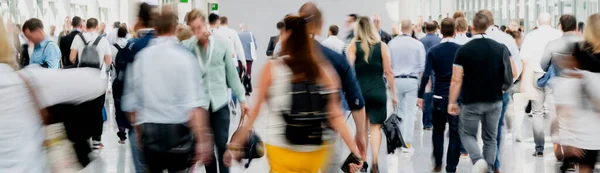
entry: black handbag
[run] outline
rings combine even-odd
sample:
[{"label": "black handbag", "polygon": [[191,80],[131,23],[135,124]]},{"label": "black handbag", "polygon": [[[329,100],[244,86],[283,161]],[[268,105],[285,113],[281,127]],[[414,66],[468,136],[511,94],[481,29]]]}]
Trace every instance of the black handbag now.
[{"label": "black handbag", "polygon": [[149,123],[145,123],[141,125],[141,139],[144,150],[149,151],[162,153],[179,154],[190,154],[190,159],[195,152],[195,141],[192,132],[189,127],[185,124],[167,124]]},{"label": "black handbag", "polygon": [[[248,160],[244,167],[247,168],[249,167],[252,160],[255,159],[260,158],[264,156],[264,147],[263,142],[259,136],[254,132],[254,129],[251,129],[248,135],[248,137],[247,142],[243,145],[244,149],[244,153],[242,157],[240,158],[244,159]],[[241,126],[244,124],[246,116],[242,116],[240,120],[240,122],[237,129],[232,136],[232,140],[235,136],[237,136]]]},{"label": "black handbag", "polygon": [[401,147],[406,147],[406,144],[404,140],[401,132],[400,125],[402,121],[397,115],[396,111],[397,109],[396,108],[393,114],[385,121],[382,127],[384,134],[386,135],[387,145],[388,154],[392,154],[396,151],[394,150]]}]

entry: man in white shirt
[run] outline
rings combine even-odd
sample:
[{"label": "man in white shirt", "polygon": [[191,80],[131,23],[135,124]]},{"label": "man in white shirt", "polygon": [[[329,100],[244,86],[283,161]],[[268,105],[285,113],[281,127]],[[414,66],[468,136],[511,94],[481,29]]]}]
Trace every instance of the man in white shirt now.
[{"label": "man in white shirt", "polygon": [[[100,36],[97,30],[98,24],[98,20],[94,18],[88,19],[86,24],[87,32],[75,37],[71,46],[70,61],[74,63],[77,62],[81,62],[83,50],[87,46],[92,46],[97,39],[100,39],[96,47],[99,59],[101,69],[100,73],[102,78],[107,78],[106,71],[107,67],[112,63],[111,52],[111,47],[107,39]],[[93,127],[90,127],[90,133],[92,137],[93,149],[99,149],[103,147],[101,140],[103,121],[102,111],[104,104],[105,98],[104,94],[97,99],[78,105],[78,109],[85,113],[92,115],[93,119]],[[76,61],[77,57],[80,60]]]},{"label": "man in white shirt", "polygon": [[[237,32],[235,30],[228,28],[228,18],[224,16],[219,16],[213,13],[212,12],[209,16],[210,31],[217,36],[219,36],[227,39],[231,48],[234,52],[233,57],[235,62],[241,61],[243,66],[238,68],[245,69],[246,67],[246,59],[244,51],[243,46]],[[237,68],[238,64],[234,63]]]},{"label": "man in white shirt", "polygon": [[455,20],[456,24],[455,28],[456,32],[453,42],[459,44],[459,45],[463,45],[470,41],[472,39],[468,37],[467,38],[466,33],[468,29],[468,23],[464,17],[460,17]]},{"label": "man in white shirt", "polygon": [[342,54],[343,49],[345,45],[346,44],[337,37],[337,36],[339,32],[339,27],[335,25],[331,25],[329,28],[328,34],[328,38],[322,41],[321,43],[322,45],[331,49],[340,54]]},{"label": "man in white shirt", "polygon": [[[555,116],[554,104],[552,98],[552,91],[548,88],[533,87],[537,85],[537,80],[544,75],[545,72],[542,68],[540,64],[545,48],[548,43],[561,37],[562,33],[558,30],[551,27],[552,16],[547,13],[541,13],[538,18],[538,29],[530,32],[525,38],[523,42],[520,54],[524,64],[523,81],[520,87],[524,89],[524,93],[532,103],[533,125],[534,141],[536,145],[534,156],[540,157],[543,156],[544,144],[544,116],[547,114],[551,116]],[[548,113],[544,113],[544,104],[553,106],[548,106]],[[520,108],[516,110],[524,110]]]}]

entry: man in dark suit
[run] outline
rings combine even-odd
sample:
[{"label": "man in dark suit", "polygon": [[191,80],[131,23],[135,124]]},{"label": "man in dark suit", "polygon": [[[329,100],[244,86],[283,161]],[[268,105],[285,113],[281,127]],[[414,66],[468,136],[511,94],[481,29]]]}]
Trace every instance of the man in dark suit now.
[{"label": "man in dark suit", "polygon": [[82,21],[81,17],[76,16],[72,19],[71,23],[73,30],[68,34],[63,37],[60,38],[60,43],[59,47],[62,54],[62,56],[61,60],[63,68],[70,68],[74,67],[77,63],[73,63],[69,60],[69,56],[71,52],[71,45],[75,37],[76,36],[81,33]]},{"label": "man in dark suit", "polygon": [[[280,35],[276,35],[278,36],[272,36],[270,39],[267,50],[266,52],[267,56],[273,56],[274,50],[280,38]],[[285,26],[286,25],[282,22],[278,22],[277,24],[277,28],[280,32],[281,33]]]},{"label": "man in dark suit", "polygon": [[378,14],[377,14],[372,17],[372,20],[376,29],[380,35],[381,41],[387,44],[392,40],[392,39],[391,35],[381,29],[381,16]]}]

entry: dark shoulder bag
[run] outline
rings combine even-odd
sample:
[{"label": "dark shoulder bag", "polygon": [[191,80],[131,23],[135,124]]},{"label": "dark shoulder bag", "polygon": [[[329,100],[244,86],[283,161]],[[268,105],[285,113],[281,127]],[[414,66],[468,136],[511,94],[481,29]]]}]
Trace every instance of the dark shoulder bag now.
[{"label": "dark shoulder bag", "polygon": [[291,92],[289,92],[291,99],[291,110],[282,112],[283,117],[286,122],[285,137],[291,144],[302,145],[323,145],[323,132],[327,125],[327,106],[330,94],[321,86],[311,81],[292,82]]}]

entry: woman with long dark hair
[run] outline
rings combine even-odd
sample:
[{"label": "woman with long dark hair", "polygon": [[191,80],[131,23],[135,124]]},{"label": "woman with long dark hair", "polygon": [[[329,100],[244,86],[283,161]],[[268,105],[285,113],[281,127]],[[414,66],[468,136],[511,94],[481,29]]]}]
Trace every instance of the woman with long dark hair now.
[{"label": "woman with long dark hair", "polygon": [[[230,164],[232,158],[239,159],[247,136],[262,107],[262,103],[266,102],[269,106],[269,110],[263,111],[268,116],[266,128],[268,133],[265,137],[267,156],[272,173],[284,173],[291,172],[314,173],[318,172],[326,162],[332,142],[322,131],[322,125],[326,124],[340,135],[355,156],[359,153],[355,143],[345,125],[340,104],[339,90],[340,86],[336,73],[323,57],[321,56],[307,30],[306,24],[313,20],[314,16],[289,16],[284,19],[285,29],[281,36],[282,50],[279,55],[285,55],[269,61],[265,66],[261,76],[257,97],[257,101],[253,109],[249,112],[247,120],[238,130],[228,146],[230,152],[226,152],[225,164]],[[357,171],[363,166],[351,164],[351,172]],[[303,121],[293,116],[305,117]],[[311,134],[317,134],[318,138],[313,138]],[[311,131],[307,138],[305,131]],[[299,140],[306,136],[305,140]]]},{"label": "woman with long dark hair", "polygon": [[[370,20],[366,17],[359,17],[355,32],[355,37],[350,43],[347,54],[350,64],[354,66],[358,82],[359,82],[366,105],[365,105],[370,124],[370,141],[373,155],[371,172],[378,172],[378,160],[381,141],[381,127],[387,116],[387,99],[386,86],[384,76],[387,79],[392,95],[396,96],[395,92],[394,79],[392,71],[388,48],[386,44],[381,41]],[[393,104],[396,105],[397,101],[393,96]]]}]

